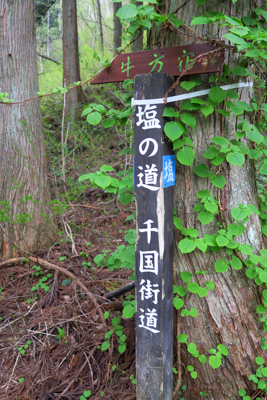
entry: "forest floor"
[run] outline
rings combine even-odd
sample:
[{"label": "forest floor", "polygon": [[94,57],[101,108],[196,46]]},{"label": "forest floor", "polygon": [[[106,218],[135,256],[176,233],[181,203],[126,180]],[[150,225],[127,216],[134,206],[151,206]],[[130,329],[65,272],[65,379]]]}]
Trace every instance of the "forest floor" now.
[{"label": "forest floor", "polygon": [[[0,347],[1,361],[0,384],[0,400],[46,400],[59,399],[66,400],[105,399],[132,400],[136,398],[134,382],[135,370],[135,318],[127,319],[123,318],[121,313],[126,296],[134,295],[134,290],[116,298],[106,299],[107,293],[128,283],[133,271],[128,269],[110,269],[104,264],[98,267],[93,259],[104,251],[114,252],[119,245],[128,245],[124,238],[127,231],[135,228],[135,220],[125,221],[127,217],[135,211],[134,203],[124,206],[119,203],[116,196],[110,197],[107,193],[88,185],[78,197],[73,198],[62,214],[57,216],[59,230],[57,238],[50,248],[41,249],[33,256],[38,258],[41,263],[24,260],[0,265],[0,304]],[[113,135],[108,138],[99,136],[91,137],[90,147],[78,151],[75,159],[80,165],[91,164],[90,172],[98,170],[101,163],[117,165],[120,161],[116,155],[120,152],[111,149],[118,148],[118,137]],[[50,163],[49,168],[53,198],[64,199],[62,204],[67,205],[67,198],[64,193],[71,182],[76,182],[81,172],[73,167],[73,157],[66,160],[67,177],[65,186],[56,171],[50,144]],[[126,349],[121,355],[118,349],[119,336],[114,333],[114,320],[118,316],[125,336]],[[39,265],[43,264],[42,259],[71,273],[73,278],[53,268],[48,269]],[[110,343],[109,348],[103,351],[100,346],[106,341]],[[79,285],[79,281],[87,288],[86,294]]]}]

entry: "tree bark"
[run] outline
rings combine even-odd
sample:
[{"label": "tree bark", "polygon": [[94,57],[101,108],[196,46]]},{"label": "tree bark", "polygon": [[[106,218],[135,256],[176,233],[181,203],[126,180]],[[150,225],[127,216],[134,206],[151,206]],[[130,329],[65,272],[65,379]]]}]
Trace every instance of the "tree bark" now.
[{"label": "tree bark", "polygon": [[116,55],[118,53],[116,49],[121,47],[122,43],[122,27],[119,19],[116,15],[116,14],[121,6],[122,6],[122,3],[120,2],[114,2],[113,5],[113,26],[114,30],[113,37],[113,47],[114,55]]},{"label": "tree bark", "polygon": [[[143,49],[143,33],[140,34],[140,30],[138,30],[136,31],[136,35],[137,39],[132,43],[132,46],[131,51],[134,52],[142,51]],[[144,4],[141,2],[136,2],[136,6],[138,7],[139,6]]]},{"label": "tree bark", "polygon": [[100,0],[96,0],[97,19],[98,23],[98,32],[100,44],[100,50],[102,54],[104,50],[103,36],[102,19],[101,11]]},{"label": "tree bark", "polygon": [[[16,254],[14,243],[25,251],[33,252],[50,243],[54,227],[51,211],[48,206],[50,199],[50,191],[47,172],[43,132],[40,109],[40,101],[36,99],[19,105],[0,104],[0,241],[0,253],[3,258],[10,258]],[[7,92],[9,98],[17,101],[35,96],[38,91],[38,80],[35,41],[35,9],[34,0],[18,0],[14,1],[0,0],[0,92]],[[18,221],[23,213],[27,219]],[[47,215],[48,221],[40,214]],[[32,196],[32,200],[27,200],[27,196]]]},{"label": "tree bark", "polygon": [[[81,80],[80,75],[78,48],[77,14],[76,0],[64,0],[62,3],[63,34],[63,84],[64,86]],[[75,121],[77,118],[77,113],[78,101],[82,96],[82,89],[79,87],[72,89],[66,93],[66,117],[72,117]]]},{"label": "tree bark", "polygon": [[[177,244],[185,237],[176,228],[175,233],[174,260],[177,286],[187,286],[180,278],[180,271],[191,271],[194,281],[203,287],[208,280],[215,282],[215,289],[208,292],[207,296],[203,298],[188,292],[185,298],[186,309],[197,308],[198,318],[187,317],[181,318],[180,333],[188,334],[188,342],[195,343],[200,354],[210,355],[209,350],[223,343],[229,351],[229,355],[224,357],[220,368],[213,370],[207,361],[205,366],[188,353],[185,344],[181,344],[181,364],[175,367],[182,369],[182,382],[186,387],[183,397],[187,400],[198,398],[201,391],[209,392],[209,400],[239,399],[238,390],[244,388],[249,396],[255,393],[256,385],[247,378],[256,371],[255,357],[260,354],[266,361],[266,356],[260,346],[261,337],[265,336],[262,325],[256,316],[256,308],[260,301],[259,289],[254,282],[246,277],[244,264],[241,271],[230,269],[225,273],[215,273],[214,264],[216,260],[229,257],[226,253],[209,251],[204,254],[199,250],[186,254],[181,254]],[[205,118],[201,112],[193,112],[197,120],[196,128],[188,133],[194,144],[195,160],[192,166],[185,166],[178,163],[176,180],[175,203],[177,215],[182,221],[185,228],[197,228],[202,238],[204,234],[215,234],[218,229],[217,222],[224,226],[232,222],[230,211],[239,204],[253,204],[257,207],[257,196],[254,163],[246,156],[246,163],[241,168],[223,162],[221,174],[226,178],[226,186],[221,190],[213,186],[208,179],[199,177],[193,173],[194,166],[205,163],[213,173],[219,169],[202,156],[212,142],[213,136],[223,136],[229,140],[236,139],[234,133],[239,120],[232,114],[229,119],[216,112]],[[213,12],[218,11],[226,15],[239,18],[250,15],[253,4],[252,0],[238,1],[234,6],[231,0],[216,2],[210,0],[197,8],[195,1],[173,0],[169,4],[168,13],[180,9],[175,15],[189,26],[192,18],[205,14],[205,11]],[[197,213],[192,210],[199,201],[195,193],[206,188],[220,203],[221,214],[205,227],[198,220]],[[195,42],[195,36],[185,27],[180,27],[180,31],[184,30],[185,36],[172,28],[163,30],[154,27],[150,36],[150,44],[159,43],[164,47],[180,46]],[[253,246],[257,255],[263,244],[260,221],[257,215],[252,214],[239,241]],[[193,27],[200,35],[211,38],[217,35],[217,28],[210,25],[198,25]],[[238,64],[238,57],[227,49],[225,62],[232,68]],[[251,103],[252,90],[245,88],[238,91],[241,100]],[[196,90],[209,87],[208,83],[209,75],[198,75],[203,83]],[[198,373],[197,379],[192,379],[186,365],[192,365]],[[231,75],[228,84],[240,81],[239,76]],[[206,270],[206,275],[194,274],[199,270]],[[250,146],[249,139],[241,139],[246,145]],[[226,31],[221,30],[219,36],[221,40]],[[177,93],[184,93],[183,89],[178,86]]]}]

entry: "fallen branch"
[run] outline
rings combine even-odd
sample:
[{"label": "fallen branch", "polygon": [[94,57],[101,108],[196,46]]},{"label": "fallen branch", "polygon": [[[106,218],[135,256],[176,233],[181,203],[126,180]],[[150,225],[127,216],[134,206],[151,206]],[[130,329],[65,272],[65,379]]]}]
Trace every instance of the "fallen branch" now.
[{"label": "fallen branch", "polygon": [[[27,257],[29,260],[41,266],[41,267],[58,271],[66,275],[70,278],[90,297],[99,313],[101,320],[103,325],[106,326],[106,322],[102,311],[94,296],[93,295],[80,280],[79,278],[75,277],[75,275],[69,271],[64,268],[51,263],[42,259],[33,257]],[[0,263],[0,268],[6,266],[10,264],[20,262],[23,258],[25,261],[25,257],[19,257],[7,260]]]},{"label": "fallen branch", "polygon": [[133,289],[135,286],[135,281],[134,281],[122,287],[112,291],[108,293],[105,297],[106,299],[110,299],[110,298],[119,296],[119,295],[123,294],[128,291]]},{"label": "fallen branch", "polygon": [[48,56],[42,54],[38,52],[36,52],[36,56],[37,55],[41,57],[49,60],[53,62],[58,64],[62,64],[61,62],[55,59]]}]

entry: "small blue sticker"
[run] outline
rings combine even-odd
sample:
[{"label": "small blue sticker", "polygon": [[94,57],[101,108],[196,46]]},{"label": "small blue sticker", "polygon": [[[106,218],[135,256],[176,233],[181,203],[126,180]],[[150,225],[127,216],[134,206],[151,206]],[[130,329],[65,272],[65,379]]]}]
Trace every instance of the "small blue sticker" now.
[{"label": "small blue sticker", "polygon": [[176,185],[175,184],[175,155],[171,155],[167,156],[163,156],[162,158],[164,160],[162,161],[163,165],[162,167],[163,173],[163,188],[164,188]]}]

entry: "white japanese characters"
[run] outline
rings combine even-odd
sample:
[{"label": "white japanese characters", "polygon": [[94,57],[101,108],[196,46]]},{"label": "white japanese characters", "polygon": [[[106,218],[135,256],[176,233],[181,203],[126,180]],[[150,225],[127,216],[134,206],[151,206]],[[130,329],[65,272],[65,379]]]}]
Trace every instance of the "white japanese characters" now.
[{"label": "white japanese characters", "polygon": [[157,110],[157,106],[155,104],[154,106],[146,105],[144,109],[144,111],[142,111],[142,106],[138,106],[138,112],[135,116],[139,119],[136,123],[137,126],[141,126],[139,125],[144,124],[142,127],[143,130],[152,129],[156,128],[159,129],[161,128],[160,121],[156,117],[157,113],[156,108]]},{"label": "white japanese characters", "polygon": [[[137,175],[139,179],[139,184],[138,182],[137,187],[141,187],[141,186],[153,191],[157,191],[161,188],[159,187],[154,186],[157,184],[158,180],[158,169],[157,169],[155,164],[150,165],[152,166],[146,165],[146,169],[144,170],[142,166],[138,166],[139,171],[145,171],[143,172],[145,173],[141,172]],[[144,177],[144,181],[143,183],[143,179]]]},{"label": "white japanese characters", "polygon": [[[151,284],[151,281],[147,279],[147,281],[146,282],[143,278],[140,283],[140,285],[142,285],[140,290],[139,291],[141,294],[141,300],[144,301],[144,299],[148,299],[153,298],[152,302],[155,304],[158,304],[158,293],[161,291],[158,289],[159,285],[157,284]],[[146,284],[144,283],[147,282]]]},{"label": "white japanese characters", "polygon": [[147,225],[147,228],[141,229],[139,229],[139,232],[146,232],[147,234],[147,243],[150,244],[151,240],[151,232],[157,232],[158,234],[158,229],[156,228],[152,228],[151,226],[154,222],[154,221],[150,219],[148,220],[142,224]]},{"label": "white japanese characters", "polygon": [[176,181],[175,180],[175,165],[174,160],[173,160],[169,158],[164,160],[164,174],[163,179],[167,181],[167,183]]},{"label": "white japanese characters", "polygon": [[[158,283],[154,283],[149,279],[141,278],[137,289],[140,297],[140,301],[144,304],[139,310],[139,314],[140,322],[139,327],[148,330],[154,334],[160,332],[158,325],[158,312],[156,307],[160,298],[160,288]],[[159,167],[154,163],[143,163],[137,167],[137,187],[146,189],[152,192],[156,192],[160,190]],[[147,105],[144,107],[138,106],[138,111],[136,114],[136,125],[145,131],[149,129],[161,129],[160,121],[157,117],[157,105]],[[139,270],[140,274],[151,273],[158,277],[159,252],[153,250],[139,250]],[[148,158],[154,156],[158,153],[159,143],[153,137],[147,137],[140,141],[138,148],[140,154]],[[155,222],[158,219],[148,219],[143,223],[144,227],[139,228],[140,235],[145,236],[145,241],[147,245],[151,245],[156,242],[152,239],[153,235],[158,235],[159,231]]]},{"label": "white japanese characters", "polygon": [[140,257],[140,264],[139,269],[141,273],[144,272],[150,272],[156,274],[154,275],[158,275],[158,258],[159,254],[157,251],[151,250],[153,251],[139,251]]},{"label": "white japanese characters", "polygon": [[[139,325],[138,326],[148,330],[154,333],[159,333],[160,331],[153,328],[157,328],[157,319],[158,315],[156,309],[152,308],[154,309],[151,310],[147,308],[147,313],[146,311],[145,315],[141,315],[139,316],[141,324]],[[140,308],[140,310],[143,314],[145,312],[144,309]]]}]

